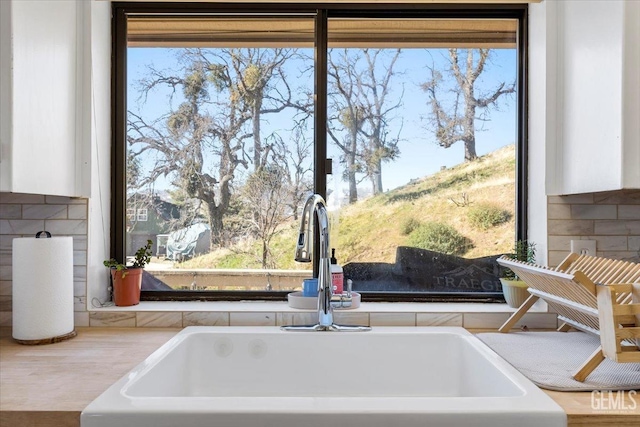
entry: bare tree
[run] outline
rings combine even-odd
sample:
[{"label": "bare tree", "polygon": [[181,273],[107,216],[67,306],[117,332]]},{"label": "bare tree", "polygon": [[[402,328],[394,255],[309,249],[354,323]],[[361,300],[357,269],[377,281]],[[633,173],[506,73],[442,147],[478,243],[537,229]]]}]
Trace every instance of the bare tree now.
[{"label": "bare tree", "polygon": [[[211,229],[211,245],[217,245],[222,242],[223,218],[231,196],[230,184],[236,168],[240,165],[248,168],[248,162],[242,155],[245,139],[249,136],[241,132],[245,123],[249,120],[249,114],[240,104],[231,97],[224,100],[223,96],[214,101],[217,107],[224,106],[226,111],[222,113],[218,111],[208,111],[205,105],[209,100],[207,68],[205,64],[196,62],[188,65],[184,76],[165,76],[154,70],[151,79],[142,82],[142,91],[148,91],[160,84],[171,84],[175,91],[180,89],[185,99],[175,111],[153,123],[148,123],[139,115],[129,112],[128,141],[132,147],[139,147],[135,153],[140,155],[148,151],[155,155],[156,162],[146,178],[147,182],[153,182],[161,176],[172,176],[174,185],[184,190],[189,197],[201,200],[205,205]],[[211,167],[209,156],[211,152],[216,155],[218,164],[217,171]]]},{"label": "bare tree", "polygon": [[345,178],[349,184],[349,204],[358,201],[357,188],[357,179],[356,175],[361,169],[357,161],[358,141],[359,131],[364,122],[363,108],[359,105],[357,97],[357,75],[356,64],[360,57],[349,54],[349,49],[344,49],[339,55],[333,54],[334,50],[328,56],[328,76],[330,87],[328,94],[329,101],[328,124],[327,131],[329,136],[334,143],[342,152],[342,161],[345,165]]},{"label": "bare tree", "polygon": [[262,251],[261,264],[263,268],[276,268],[271,252],[271,241],[278,232],[280,226],[292,216],[287,203],[289,192],[288,185],[282,178],[286,172],[280,166],[274,163],[266,163],[258,170],[251,174],[242,188],[241,195],[248,208],[246,218],[249,225],[248,229],[261,243]]},{"label": "bare tree", "polygon": [[[295,55],[296,50],[283,48],[265,49],[245,48],[247,49],[223,49],[215,56],[218,63],[212,67],[222,78],[231,77],[230,72],[231,68],[237,92],[251,114],[253,147],[253,162],[254,170],[258,170],[265,162],[271,149],[269,145],[264,146],[261,136],[261,129],[262,115],[281,112],[288,107],[301,108],[299,104],[292,101],[292,92],[283,68],[284,63]],[[225,69],[220,69],[221,63]],[[223,76],[226,70],[227,76]]]},{"label": "bare tree", "polygon": [[[457,87],[453,90],[455,98],[450,109],[445,108],[441,98],[443,90],[442,86],[443,78],[442,73],[431,66],[431,79],[422,84],[422,88],[428,95],[431,108],[431,120],[435,127],[435,135],[438,143],[441,147],[448,148],[458,141],[463,141],[465,149],[465,161],[471,161],[477,159],[475,134],[476,130],[475,124],[476,120],[488,121],[489,107],[496,107],[498,99],[503,95],[515,92],[515,83],[508,85],[504,82],[500,83],[498,87],[487,93],[481,93],[476,86],[477,80],[484,70],[491,51],[490,49],[469,49],[460,51],[466,58],[465,62],[460,58],[458,49],[449,49],[449,68],[445,71],[454,77]],[[481,109],[481,115],[477,116],[477,109]]]},{"label": "bare tree", "polygon": [[395,50],[387,64],[379,65],[378,59],[383,50],[377,50],[363,49],[363,54],[367,65],[365,74],[358,80],[358,89],[359,99],[365,110],[365,121],[368,126],[363,126],[359,131],[366,136],[366,142],[361,150],[361,156],[365,171],[365,175],[371,180],[373,194],[379,194],[383,192],[382,179],[382,163],[394,160],[399,156],[400,152],[398,147],[402,126],[398,126],[395,136],[390,135],[390,123],[394,111],[401,107],[403,94],[390,101],[391,78],[395,75],[394,66],[401,53],[400,49]]},{"label": "bare tree", "polygon": [[304,134],[304,123],[298,123],[294,129],[289,144],[278,135],[273,136],[274,142],[273,144],[274,148],[272,153],[274,161],[280,167],[283,172],[282,179],[286,180],[288,187],[288,196],[286,199],[294,220],[298,221],[298,214],[304,200],[313,189],[313,159],[312,152],[313,140],[307,138]]},{"label": "bare tree", "polygon": [[363,48],[358,50],[346,49],[339,51],[333,50],[329,56],[328,73],[330,86],[329,95],[328,133],[331,140],[342,152],[342,161],[345,165],[345,179],[349,184],[349,204],[358,200],[357,174],[362,174],[371,180],[374,195],[382,192],[382,163],[396,158],[399,154],[398,145],[402,125],[394,136],[390,135],[390,124],[393,112],[401,106],[403,94],[391,100],[391,82],[395,73],[394,68],[401,53],[400,49],[393,50],[390,56],[384,55],[388,50]]},{"label": "bare tree", "polygon": [[139,158],[129,151],[126,156],[126,185],[127,195],[134,193],[138,191],[140,187],[140,182],[142,178],[142,166]]},{"label": "bare tree", "polygon": [[129,152],[126,157],[126,228],[127,232],[134,230],[137,223],[137,208],[146,207],[148,197],[143,193],[140,192],[141,172],[141,164],[139,159],[131,153]]},{"label": "bare tree", "polygon": [[[297,123],[286,141],[280,132],[275,132],[264,140],[271,146],[270,153],[259,169],[252,172],[243,184],[239,186],[237,202],[239,214],[230,216],[231,226],[235,225],[236,237],[240,237],[240,241],[249,238],[257,240],[261,245],[258,260],[263,268],[277,268],[271,249],[271,241],[282,229],[282,225],[292,218],[297,219],[299,209],[305,196],[312,190],[313,184],[310,178],[313,172],[311,154],[313,141],[303,136],[306,126],[302,123]],[[254,254],[253,249],[246,251],[246,245],[238,245],[233,250],[245,254]]]},{"label": "bare tree", "polygon": [[[129,112],[127,141],[136,157],[146,152],[156,160],[144,182],[153,182],[161,176],[172,177],[174,186],[183,189],[189,197],[202,201],[211,227],[211,246],[215,247],[225,240],[223,219],[229,208],[232,196],[232,184],[237,167],[248,169],[252,162],[257,170],[268,155],[268,149],[262,146],[259,123],[263,114],[278,112],[292,105],[292,94],[281,67],[284,61],[290,57],[290,52],[282,49],[269,49],[270,54],[264,54],[258,49],[230,49],[220,50],[186,49],[179,58],[185,72],[179,76],[174,72],[149,69],[149,76],[140,82],[140,97],[144,98],[154,89],[164,87],[170,89],[172,100],[179,92],[183,100],[179,106],[168,114],[152,122],[147,122],[142,115]],[[253,141],[252,157],[247,146],[248,141]]]}]

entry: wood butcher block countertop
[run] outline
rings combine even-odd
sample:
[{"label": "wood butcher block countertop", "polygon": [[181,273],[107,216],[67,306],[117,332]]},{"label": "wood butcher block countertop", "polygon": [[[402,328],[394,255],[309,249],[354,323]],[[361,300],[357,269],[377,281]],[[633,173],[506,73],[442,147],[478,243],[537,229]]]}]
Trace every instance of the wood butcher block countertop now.
[{"label": "wood butcher block countertop", "polygon": [[[113,383],[177,333],[179,329],[128,328],[80,328],[76,338],[57,344],[37,346],[20,345],[11,340],[11,329],[3,328],[0,332],[0,427],[78,427],[80,423],[80,413],[86,406]],[[591,393],[571,393],[547,392],[568,414],[568,425],[572,427],[594,426],[631,427],[640,427],[640,394],[635,396],[636,406],[629,400],[627,407],[635,406],[634,410],[627,410],[622,413],[592,409]]]}]

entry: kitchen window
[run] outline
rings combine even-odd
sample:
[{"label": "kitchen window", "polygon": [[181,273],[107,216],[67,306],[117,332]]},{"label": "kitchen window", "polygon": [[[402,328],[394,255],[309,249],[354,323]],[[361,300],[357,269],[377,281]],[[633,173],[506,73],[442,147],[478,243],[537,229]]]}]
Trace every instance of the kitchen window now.
[{"label": "kitchen window", "polygon": [[[259,4],[249,10],[237,4],[114,4],[114,110],[112,255],[120,260],[134,253],[138,241],[161,238],[142,290],[144,299],[282,299],[314,273],[311,265],[293,262],[301,209],[307,196],[316,191],[326,197],[331,223],[331,244],[346,276],[366,300],[502,301],[495,257],[511,251],[514,240],[526,238],[526,173],[525,50],[526,6],[459,8],[409,4],[365,5]],[[127,225],[127,214],[141,198],[149,206],[148,225],[133,231]]]}]

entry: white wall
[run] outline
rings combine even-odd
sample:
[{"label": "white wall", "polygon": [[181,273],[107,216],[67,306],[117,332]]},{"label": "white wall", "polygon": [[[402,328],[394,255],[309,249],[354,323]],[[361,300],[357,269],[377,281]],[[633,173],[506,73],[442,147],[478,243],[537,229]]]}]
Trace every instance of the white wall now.
[{"label": "white wall", "polygon": [[93,297],[103,302],[108,299],[107,289],[109,281],[108,270],[103,266],[102,261],[109,258],[110,248],[110,218],[111,198],[110,179],[111,131],[110,119],[111,115],[111,6],[109,2],[93,2],[87,2],[84,12],[89,23],[85,30],[90,35],[89,58],[85,63],[85,73],[91,76],[90,91],[91,89],[90,104],[87,108],[91,113],[90,132],[92,155],[91,197],[89,201],[89,219],[87,277],[87,302],[90,310]]},{"label": "white wall", "polygon": [[528,207],[528,239],[536,244],[536,262],[545,265],[547,261],[547,210],[546,183],[547,170],[545,166],[554,166],[554,160],[550,158],[548,147],[555,143],[556,134],[556,107],[555,103],[556,81],[556,37],[555,14],[556,4],[552,2],[545,2],[529,6],[529,67],[528,71],[529,81],[529,165],[528,190],[529,194]]},{"label": "white wall", "polygon": [[623,186],[628,187],[636,186],[640,181],[640,136],[640,1],[629,1],[625,4],[624,19],[623,25],[625,37],[623,41],[623,51],[624,55],[623,64],[624,69],[623,80],[623,85],[625,89],[623,93],[623,109],[624,115],[623,144]]}]

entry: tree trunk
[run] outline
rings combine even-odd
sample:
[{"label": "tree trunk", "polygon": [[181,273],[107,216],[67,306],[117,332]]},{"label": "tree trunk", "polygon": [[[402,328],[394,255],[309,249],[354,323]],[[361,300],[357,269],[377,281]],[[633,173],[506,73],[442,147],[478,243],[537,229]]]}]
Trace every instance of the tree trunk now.
[{"label": "tree trunk", "polygon": [[473,86],[464,87],[465,105],[466,103],[464,122],[464,139],[463,137],[465,156],[465,162],[473,161],[477,159],[475,133],[475,122],[476,110],[475,99],[473,96]]},{"label": "tree trunk", "polygon": [[383,193],[382,176],[381,170],[382,168],[382,161],[380,159],[376,161],[374,172],[372,175],[373,194],[375,195]]},{"label": "tree trunk", "polygon": [[349,204],[355,203],[358,199],[357,188],[356,176],[355,171],[351,168],[350,168],[348,173],[349,187]]},{"label": "tree trunk", "polygon": [[349,153],[347,156],[348,180],[349,184],[349,205],[358,201],[357,186],[356,172],[355,157],[356,157],[354,153]]},{"label": "tree trunk", "polygon": [[464,140],[465,154],[465,162],[469,162],[477,159],[477,156],[475,148],[475,137],[472,137],[474,138],[468,140]]},{"label": "tree trunk", "polygon": [[211,231],[210,238],[210,251],[217,247],[221,246],[223,242],[223,220],[224,212],[212,202],[207,202],[207,207],[209,219],[209,223]]},{"label": "tree trunk", "polygon": [[268,249],[267,242],[264,240],[263,239],[262,246],[262,268],[265,269],[267,268],[268,260]]},{"label": "tree trunk", "polygon": [[253,133],[254,147],[254,170],[256,171],[260,169],[262,165],[262,147],[260,134],[261,130],[261,125],[260,121],[261,117],[261,99],[255,99],[254,102],[252,114]]},{"label": "tree trunk", "polygon": [[357,138],[358,131],[357,118],[357,114],[353,114],[354,122],[350,130],[350,147],[347,157],[348,178],[349,184],[349,204],[357,202],[358,198],[357,190],[356,167]]}]

